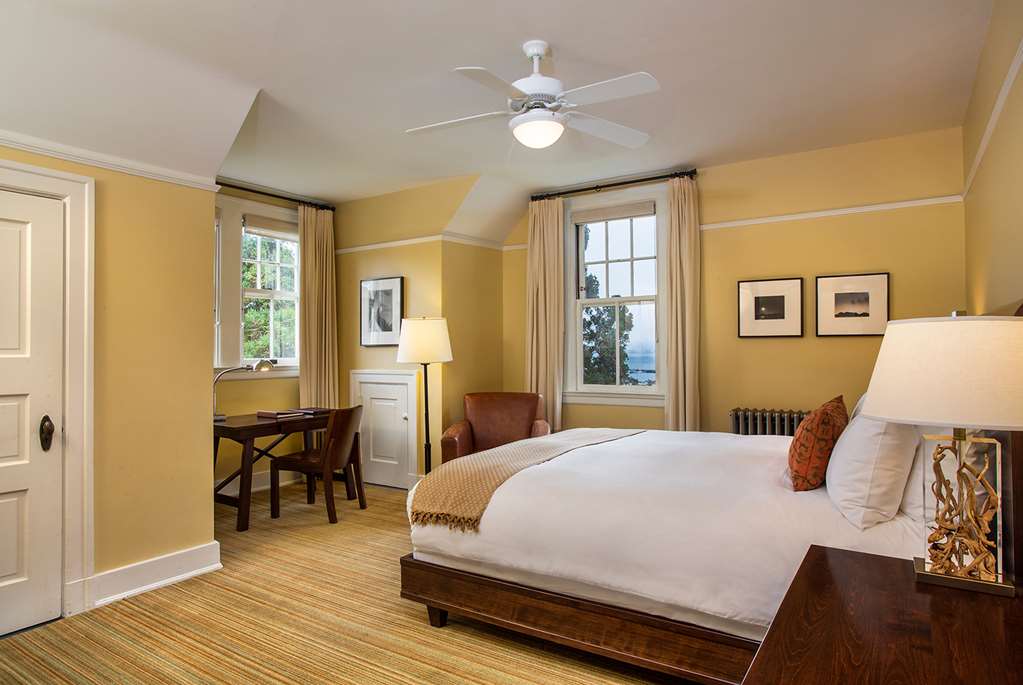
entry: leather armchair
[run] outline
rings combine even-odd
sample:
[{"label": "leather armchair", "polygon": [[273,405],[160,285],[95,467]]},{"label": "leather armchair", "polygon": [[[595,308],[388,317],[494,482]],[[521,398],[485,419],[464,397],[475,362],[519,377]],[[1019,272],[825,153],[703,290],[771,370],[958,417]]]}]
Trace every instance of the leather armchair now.
[{"label": "leather armchair", "polygon": [[550,426],[544,418],[544,408],[542,395],[530,393],[479,392],[464,395],[464,419],[447,428],[442,437],[442,463],[456,458],[515,441],[550,434]]}]

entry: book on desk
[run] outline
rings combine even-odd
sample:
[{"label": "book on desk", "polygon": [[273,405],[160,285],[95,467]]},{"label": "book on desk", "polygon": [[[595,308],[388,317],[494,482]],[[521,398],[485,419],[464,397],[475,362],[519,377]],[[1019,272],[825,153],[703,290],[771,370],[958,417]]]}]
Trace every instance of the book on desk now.
[{"label": "book on desk", "polygon": [[256,412],[258,418],[284,419],[297,418],[311,416],[320,416],[325,414],[329,414],[332,410],[327,408],[317,408],[303,408],[280,410],[260,410]]}]

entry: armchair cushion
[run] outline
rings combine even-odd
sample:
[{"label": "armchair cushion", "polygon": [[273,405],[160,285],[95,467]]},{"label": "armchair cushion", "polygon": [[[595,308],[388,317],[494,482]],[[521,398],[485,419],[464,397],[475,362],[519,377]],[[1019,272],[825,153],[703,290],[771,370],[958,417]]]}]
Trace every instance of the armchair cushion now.
[{"label": "armchair cushion", "polygon": [[465,420],[471,423],[476,452],[484,450],[533,436],[534,422],[538,419],[543,420],[544,415],[542,396],[532,393],[514,393],[492,392],[493,393],[467,393],[464,398]]}]

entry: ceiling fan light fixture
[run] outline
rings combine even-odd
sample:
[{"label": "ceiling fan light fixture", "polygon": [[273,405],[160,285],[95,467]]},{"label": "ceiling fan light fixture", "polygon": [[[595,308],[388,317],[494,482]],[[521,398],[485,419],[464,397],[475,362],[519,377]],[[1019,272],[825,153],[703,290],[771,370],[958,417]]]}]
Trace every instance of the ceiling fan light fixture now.
[{"label": "ceiling fan light fixture", "polygon": [[545,109],[537,108],[518,115],[510,120],[509,125],[515,138],[524,146],[535,149],[542,149],[552,145],[563,135],[565,115]]}]

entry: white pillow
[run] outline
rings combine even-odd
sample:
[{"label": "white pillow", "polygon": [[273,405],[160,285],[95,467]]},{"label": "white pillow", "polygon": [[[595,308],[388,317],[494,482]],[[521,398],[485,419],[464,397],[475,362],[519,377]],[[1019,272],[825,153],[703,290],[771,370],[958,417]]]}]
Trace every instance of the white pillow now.
[{"label": "white pillow", "polygon": [[883,422],[857,415],[841,434],[833,450],[826,473],[826,484],[829,497],[845,517],[860,529],[865,529],[894,517],[901,505],[920,436],[916,426]]},{"label": "white pillow", "polygon": [[921,439],[915,452],[910,472],[904,491],[900,511],[910,517],[913,521],[920,522],[924,520],[924,489],[923,471],[924,465],[929,463],[929,458],[925,461],[925,451],[928,458],[930,454],[929,442],[922,439],[922,430]]},{"label": "white pillow", "polygon": [[861,413],[866,397],[866,392],[860,396],[860,397],[856,404],[855,404],[851,414],[849,416],[850,420],[854,419]]}]

